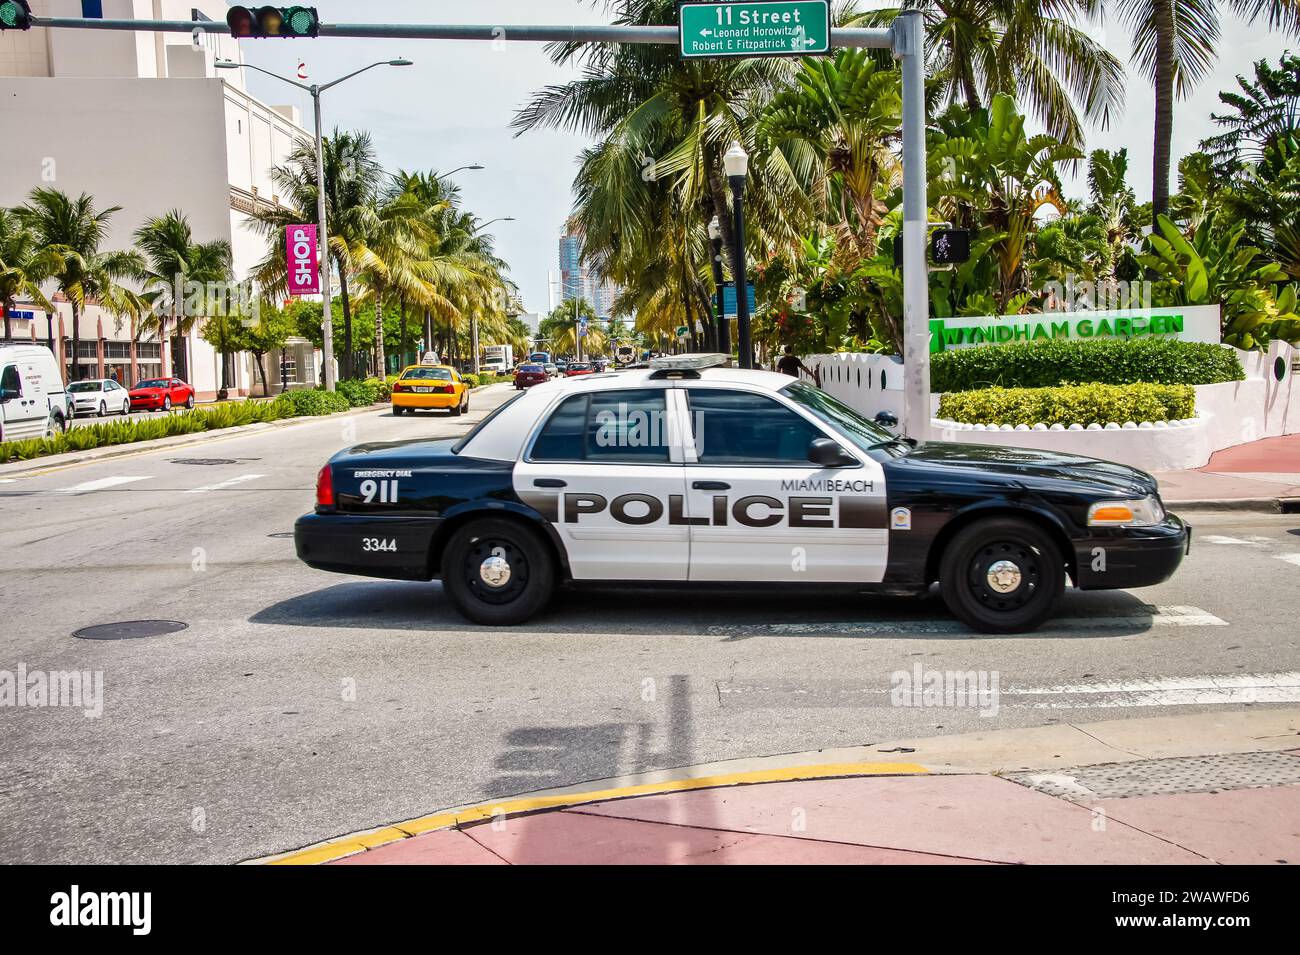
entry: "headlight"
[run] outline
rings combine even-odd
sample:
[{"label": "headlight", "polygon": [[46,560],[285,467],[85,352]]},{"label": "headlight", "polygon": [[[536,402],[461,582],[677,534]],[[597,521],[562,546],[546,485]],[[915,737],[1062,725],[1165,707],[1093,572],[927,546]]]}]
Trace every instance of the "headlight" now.
[{"label": "headlight", "polygon": [[1092,504],[1088,509],[1088,526],[1150,526],[1159,524],[1165,519],[1165,510],[1155,496],[1136,500],[1105,501]]}]

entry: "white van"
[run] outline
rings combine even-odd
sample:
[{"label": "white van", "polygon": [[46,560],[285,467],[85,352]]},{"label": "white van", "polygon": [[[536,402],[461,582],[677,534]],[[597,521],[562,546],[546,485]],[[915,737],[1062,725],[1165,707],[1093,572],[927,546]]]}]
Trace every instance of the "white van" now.
[{"label": "white van", "polygon": [[38,345],[0,345],[0,442],[54,434],[65,429],[72,417],[67,394],[53,354],[49,349]]}]

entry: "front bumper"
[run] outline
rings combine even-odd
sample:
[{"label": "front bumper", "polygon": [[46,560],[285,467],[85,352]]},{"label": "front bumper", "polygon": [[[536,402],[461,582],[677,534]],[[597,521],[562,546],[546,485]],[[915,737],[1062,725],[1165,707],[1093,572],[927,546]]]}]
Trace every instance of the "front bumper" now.
[{"label": "front bumper", "polygon": [[1075,541],[1075,583],[1082,590],[1137,588],[1159,584],[1172,577],[1190,547],[1191,527],[1175,515],[1169,514],[1161,524],[1147,527],[1092,528],[1094,535]]},{"label": "front bumper", "polygon": [[133,395],[130,398],[131,408],[137,410],[159,408],[163,407],[165,402],[166,396]]},{"label": "front bumper", "polygon": [[417,517],[383,517],[334,513],[310,513],[298,518],[294,530],[296,553],[300,560],[316,569],[339,573],[391,579],[431,580],[430,559],[432,540],[440,522],[437,518]]}]

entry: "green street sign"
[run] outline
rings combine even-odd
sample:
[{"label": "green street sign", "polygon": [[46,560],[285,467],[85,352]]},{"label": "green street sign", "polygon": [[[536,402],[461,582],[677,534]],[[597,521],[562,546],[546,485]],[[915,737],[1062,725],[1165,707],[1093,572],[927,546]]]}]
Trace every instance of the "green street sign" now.
[{"label": "green street sign", "polygon": [[679,7],[679,43],[681,58],[785,56],[827,53],[830,49],[830,0],[778,0],[774,2],[683,3]]}]

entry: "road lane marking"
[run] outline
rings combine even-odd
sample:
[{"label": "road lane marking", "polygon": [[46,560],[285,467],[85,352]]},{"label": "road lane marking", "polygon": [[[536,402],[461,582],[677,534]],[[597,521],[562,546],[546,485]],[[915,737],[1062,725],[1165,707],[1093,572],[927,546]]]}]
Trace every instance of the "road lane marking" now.
[{"label": "road lane marking", "polygon": [[[719,625],[706,628],[707,634],[731,637],[833,634],[872,635],[947,634],[973,634],[966,625],[952,618],[888,621],[878,622],[798,623],[743,625]],[[1090,629],[1128,629],[1136,627],[1228,626],[1226,621],[1197,607],[1173,605],[1162,607],[1147,607],[1145,613],[1106,616],[1059,618],[1049,620],[1039,629],[1047,633],[1063,630]]]},{"label": "road lane marking", "polygon": [[138,475],[134,476],[114,476],[90,481],[65,488],[53,490],[45,493],[64,494],[76,494],[92,492],[106,489],[144,480],[148,480],[152,477],[148,475]]},{"label": "road lane marking", "polygon": [[259,474],[245,474],[213,484],[188,489],[185,493],[197,493],[214,491],[226,489],[253,480],[265,477],[265,475]]},{"label": "road lane marking", "polygon": [[1281,554],[1271,555],[1275,558],[1295,565],[1300,566],[1300,553],[1289,553],[1287,554]]},{"label": "road lane marking", "polygon": [[[1003,692],[1002,706],[1018,708],[1078,709],[1194,705],[1233,705],[1257,703],[1300,703],[1300,671],[1271,674],[1210,675],[1176,678],[1139,679],[1130,681],[1021,688],[1011,687]],[[1060,696],[1066,699],[1017,702],[1006,697]]]},{"label": "road lane marking", "polygon": [[1197,539],[1199,543],[1221,545],[1254,546],[1259,542],[1223,535],[1214,535],[1198,535]]}]

